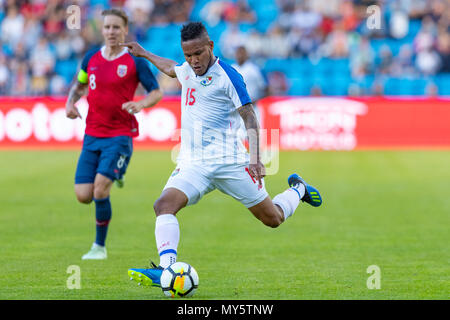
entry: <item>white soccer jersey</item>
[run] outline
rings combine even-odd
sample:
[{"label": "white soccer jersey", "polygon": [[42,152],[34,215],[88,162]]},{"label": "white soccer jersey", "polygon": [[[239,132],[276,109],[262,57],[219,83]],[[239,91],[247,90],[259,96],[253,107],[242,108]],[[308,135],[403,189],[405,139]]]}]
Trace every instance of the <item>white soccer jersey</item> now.
[{"label": "white soccer jersey", "polygon": [[197,76],[187,62],[174,67],[176,74],[182,86],[181,105],[181,147],[177,162],[238,163],[248,162],[248,154],[241,140],[237,137],[237,132],[240,126],[240,115],[237,109],[242,106],[251,102],[242,76],[234,68],[218,59],[215,62],[203,76]]}]

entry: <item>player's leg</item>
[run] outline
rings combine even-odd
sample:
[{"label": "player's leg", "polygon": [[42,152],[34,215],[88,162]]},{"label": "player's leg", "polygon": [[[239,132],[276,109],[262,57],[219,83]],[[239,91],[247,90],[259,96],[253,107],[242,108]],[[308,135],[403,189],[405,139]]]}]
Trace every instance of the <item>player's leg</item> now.
[{"label": "player's leg", "polygon": [[175,262],[177,257],[177,251],[180,235],[179,225],[175,214],[181,209],[187,205],[188,199],[185,193],[178,189],[171,187],[164,189],[161,195],[155,202],[153,207],[156,215],[155,228],[155,237],[158,253],[160,257],[160,261],[159,265],[164,268]]},{"label": "player's leg", "polygon": [[101,174],[97,173],[93,185],[92,183],[93,188],[92,192],[95,205],[96,229],[95,236],[95,240],[89,252],[82,256],[82,260],[102,260],[107,258],[107,253],[105,245],[105,242],[112,213],[111,205],[109,195],[113,181],[107,177],[106,177]]},{"label": "player's leg", "polygon": [[277,205],[274,204],[268,195],[264,200],[257,204],[253,206],[248,208],[253,215],[265,225],[274,228],[278,227],[285,219],[283,209]]},{"label": "player's leg", "polygon": [[272,201],[268,196],[264,201],[248,209],[260,220],[265,224],[272,227],[276,227],[293,215],[301,201],[306,202],[315,207],[320,206],[322,202],[322,199],[317,189],[309,185],[300,177],[296,174],[292,174],[288,179],[289,188],[283,192],[275,196]]},{"label": "player's leg", "polygon": [[94,183],[95,177],[97,173],[97,169],[99,161],[99,153],[86,148],[86,144],[84,142],[83,147],[78,160],[77,165],[75,176],[75,182],[74,189],[77,200],[81,203],[88,204],[92,202],[94,194]]},{"label": "player's leg", "polygon": [[95,204],[96,228],[95,242],[93,244],[91,249],[87,254],[83,256],[83,259],[106,259],[107,255],[105,246],[109,225],[112,215],[112,209],[110,197],[110,190],[115,179],[119,179],[125,174],[132,152],[131,138],[127,137],[115,137],[111,138],[96,139],[95,143],[96,147],[100,150],[100,154],[94,183],[93,184],[93,200]]},{"label": "player's leg", "polygon": [[177,252],[180,236],[180,231],[178,221],[175,215],[185,206],[194,204],[199,201],[202,196],[213,189],[207,176],[207,172],[203,168],[195,166],[183,167],[182,166],[175,169],[163,190],[160,197],[154,202],[154,210],[156,215],[155,230],[155,238],[159,256],[161,261],[157,267],[152,261],[152,268],[132,268],[128,270],[128,274],[131,280],[137,281],[139,285],[145,285],[160,286],[160,277],[163,269],[176,261],[177,256]]},{"label": "player's leg", "polygon": [[[284,221],[293,214],[301,201],[306,201],[307,189],[311,192],[316,192],[319,197],[318,191],[314,188],[308,185],[300,178],[296,175],[291,176],[289,182],[290,188],[277,195],[271,200],[266,191],[264,185],[264,178],[262,187],[259,186],[257,181],[248,174],[246,165],[228,165],[221,168],[216,172],[215,185],[221,191],[231,196],[245,205],[253,214],[258,219],[266,225],[272,227],[277,227]],[[309,202],[311,205],[318,206],[322,202]]]}]

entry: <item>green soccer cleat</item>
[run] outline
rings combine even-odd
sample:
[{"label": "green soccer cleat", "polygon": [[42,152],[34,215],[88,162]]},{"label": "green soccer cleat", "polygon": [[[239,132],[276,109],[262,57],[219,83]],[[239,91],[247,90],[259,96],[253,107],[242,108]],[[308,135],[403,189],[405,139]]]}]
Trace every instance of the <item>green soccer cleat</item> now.
[{"label": "green soccer cleat", "polygon": [[294,174],[290,175],[288,179],[288,182],[289,186],[295,189],[298,185],[299,184],[303,184],[305,187],[305,193],[301,201],[306,202],[315,207],[319,207],[322,203],[322,198],[318,190],[312,186],[306,183],[298,174],[294,173]]},{"label": "green soccer cleat", "polygon": [[123,188],[124,186],[124,181],[125,177],[123,175],[121,179],[117,179],[114,181],[115,185],[119,188]]},{"label": "green soccer cleat", "polygon": [[82,260],[103,260],[107,259],[107,254],[106,247],[98,245],[99,244],[94,243],[93,244],[89,252],[82,256]]},{"label": "green soccer cleat", "polygon": [[132,281],[136,281],[140,286],[148,286],[161,287],[160,280],[162,272],[165,269],[160,266],[156,266],[153,262],[151,262],[152,268],[144,269],[146,268],[132,268],[128,270],[128,275]]}]

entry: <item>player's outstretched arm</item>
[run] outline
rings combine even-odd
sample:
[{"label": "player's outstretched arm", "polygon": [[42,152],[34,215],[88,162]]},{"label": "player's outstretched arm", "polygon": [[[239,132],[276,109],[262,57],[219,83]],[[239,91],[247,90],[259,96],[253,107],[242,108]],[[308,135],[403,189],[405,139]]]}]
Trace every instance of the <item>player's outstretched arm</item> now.
[{"label": "player's outstretched arm", "polygon": [[249,170],[250,174],[262,185],[261,178],[265,177],[265,169],[264,165],[260,162],[260,153],[259,136],[260,134],[258,121],[252,103],[248,103],[238,109],[247,130],[248,139],[249,145],[250,161]]},{"label": "player's outstretched arm", "polygon": [[123,110],[127,110],[130,114],[138,113],[139,112],[144,108],[149,108],[155,105],[162,99],[163,95],[162,91],[159,89],[153,89],[147,96],[142,99],[138,101],[130,101],[123,104],[122,107]]},{"label": "player's outstretched arm", "polygon": [[71,119],[82,118],[78,110],[75,106],[75,104],[87,91],[87,83],[85,84],[81,83],[77,79],[70,89],[68,97],[66,104],[66,116]]},{"label": "player's outstretched arm", "polygon": [[140,45],[136,42],[129,42],[120,44],[122,46],[128,47],[130,53],[137,57],[142,57],[146,59],[156,66],[160,71],[175,79],[176,75],[174,68],[178,63],[173,60],[158,56],[146,50]]}]

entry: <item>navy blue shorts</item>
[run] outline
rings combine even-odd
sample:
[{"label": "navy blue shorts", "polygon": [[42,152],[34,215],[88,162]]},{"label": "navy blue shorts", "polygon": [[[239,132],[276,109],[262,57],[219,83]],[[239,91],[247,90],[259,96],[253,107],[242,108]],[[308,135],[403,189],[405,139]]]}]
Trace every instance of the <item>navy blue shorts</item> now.
[{"label": "navy blue shorts", "polygon": [[75,177],[75,184],[90,183],[94,183],[96,174],[99,173],[113,181],[121,178],[125,173],[133,151],[133,145],[132,138],[127,136],[120,136],[108,138],[101,138],[85,135],[83,142],[83,147],[78,162]]}]

